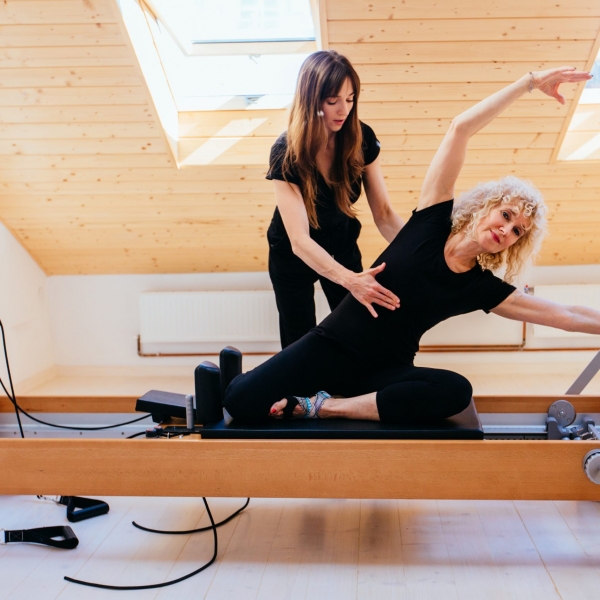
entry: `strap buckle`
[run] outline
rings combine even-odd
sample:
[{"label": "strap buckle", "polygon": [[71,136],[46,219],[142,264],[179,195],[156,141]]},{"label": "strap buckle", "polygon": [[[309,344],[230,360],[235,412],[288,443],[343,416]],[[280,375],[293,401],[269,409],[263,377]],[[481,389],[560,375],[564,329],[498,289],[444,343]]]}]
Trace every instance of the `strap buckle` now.
[{"label": "strap buckle", "polygon": [[58,496],[50,497],[42,495],[37,495],[36,497],[41,500],[43,500],[53,502],[57,504],[60,504],[60,498],[62,497]]}]

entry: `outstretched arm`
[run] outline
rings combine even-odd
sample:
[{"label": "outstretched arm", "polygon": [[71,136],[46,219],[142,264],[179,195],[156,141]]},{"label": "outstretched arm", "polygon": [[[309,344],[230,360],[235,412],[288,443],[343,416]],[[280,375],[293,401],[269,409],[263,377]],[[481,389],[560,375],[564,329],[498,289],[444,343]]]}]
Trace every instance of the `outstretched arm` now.
[{"label": "outstretched arm", "polygon": [[595,334],[600,334],[600,311],[583,306],[563,305],[523,293],[519,291],[515,291],[504,301],[490,312],[509,319],[547,326],[568,331]]},{"label": "outstretched arm", "polygon": [[535,88],[563,104],[565,100],[558,90],[560,83],[587,81],[592,77],[589,73],[577,71],[574,67],[561,67],[540,72],[528,73],[515,82],[495,93],[454,118],[429,167],[422,187],[418,210],[453,198],[455,185],[465,160],[467,147],[470,138],[488,124],[525,93]]},{"label": "outstretched arm", "polygon": [[297,185],[278,180],[274,181],[276,201],[294,253],[310,267],[320,275],[344,287],[362,304],[367,308],[373,317],[379,316],[371,304],[377,304],[391,310],[398,308],[400,304],[398,297],[376,281],[375,276],[385,268],[385,263],[358,273],[353,272],[339,263],[324,249],[310,237],[309,221],[300,190]]}]

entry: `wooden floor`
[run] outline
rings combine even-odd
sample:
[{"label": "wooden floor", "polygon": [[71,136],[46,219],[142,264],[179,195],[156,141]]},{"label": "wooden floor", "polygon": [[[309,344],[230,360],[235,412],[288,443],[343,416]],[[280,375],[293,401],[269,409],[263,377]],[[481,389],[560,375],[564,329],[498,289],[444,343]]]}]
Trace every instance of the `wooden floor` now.
[{"label": "wooden floor", "polygon": [[[598,599],[600,587],[600,506],[594,503],[572,502],[287,500],[254,499],[243,514],[219,530],[219,562],[201,574],[170,588],[137,592],[115,592],[86,588],[63,581],[64,575],[119,585],[152,583],[181,576],[208,560],[212,553],[212,535],[208,533],[185,536],[160,536],[133,529],[131,520],[159,528],[191,528],[208,522],[200,499],[134,498],[109,498],[110,514],[73,525],[81,544],[75,551],[64,551],[23,544],[0,545],[0,599],[164,598],[251,599],[264,600],[304,598],[351,599],[422,599],[499,600]],[[0,506],[3,527],[32,527],[66,522],[63,508],[31,497],[1,497]],[[243,500],[215,499],[210,501],[216,518],[222,518],[242,504]]]},{"label": "wooden floor", "polygon": [[[595,355],[597,349],[582,351],[542,352],[418,353],[415,364],[419,366],[448,369],[461,373],[472,383],[475,395],[496,394],[559,394],[563,394]],[[151,388],[186,394],[194,392],[193,367],[115,367],[85,368],[71,367],[61,369],[51,378],[40,383],[17,385],[17,392],[40,396],[99,395],[142,395]],[[244,371],[251,369],[269,358],[265,355],[244,356]],[[586,394],[600,394],[600,374],[585,389]],[[218,363],[218,356],[198,357],[197,364],[206,359]]]}]

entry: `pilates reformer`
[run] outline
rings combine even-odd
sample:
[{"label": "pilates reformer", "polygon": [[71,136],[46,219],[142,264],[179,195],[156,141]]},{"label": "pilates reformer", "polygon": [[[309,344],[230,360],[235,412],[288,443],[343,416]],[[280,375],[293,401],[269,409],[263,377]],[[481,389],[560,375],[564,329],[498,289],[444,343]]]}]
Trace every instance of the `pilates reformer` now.
[{"label": "pilates reformer", "polygon": [[[141,397],[137,405],[163,422],[167,412],[183,421],[159,426],[164,431],[172,427],[175,441],[160,439],[0,439],[0,494],[227,496],[238,497],[418,498],[600,500],[600,427],[600,396],[581,396],[581,392],[600,368],[600,352],[563,396],[475,396],[475,402],[463,413],[444,423],[408,425],[385,430],[370,422],[364,429],[361,422],[292,420],[285,422],[287,429],[282,435],[280,422],[268,423],[258,430],[235,422],[225,425],[220,400],[223,385],[241,370],[241,358],[229,349],[221,366],[204,363],[196,369],[196,434],[180,440],[176,431],[185,429],[185,395],[163,393],[159,402],[154,392]],[[31,412],[80,413],[132,412],[135,398],[31,398],[20,399]],[[12,407],[5,401],[0,410],[7,413]]]}]

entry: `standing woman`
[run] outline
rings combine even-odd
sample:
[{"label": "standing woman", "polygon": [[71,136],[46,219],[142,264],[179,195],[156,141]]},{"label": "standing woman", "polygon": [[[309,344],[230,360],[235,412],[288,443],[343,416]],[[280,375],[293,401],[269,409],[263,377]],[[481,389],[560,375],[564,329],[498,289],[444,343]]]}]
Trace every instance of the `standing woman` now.
[{"label": "standing woman", "polygon": [[332,311],[349,291],[376,318],[373,302],[393,311],[400,306],[398,297],[376,282],[375,276],[385,268],[385,264],[362,271],[361,256],[357,243],[361,225],[356,217],[353,205],[360,196],[362,182],[376,226],[388,243],[393,240],[405,223],[393,210],[385,186],[379,159],[380,145],[372,129],[358,120],[357,105],[361,81],[348,59],[334,51],[319,51],[310,55],[301,67],[287,131],[280,136],[271,149],[270,164],[266,179],[273,180],[277,206],[267,234],[269,245],[269,272],[275,293],[278,310],[282,348],[289,346],[316,325],[314,297],[314,283],[319,280]]}]

